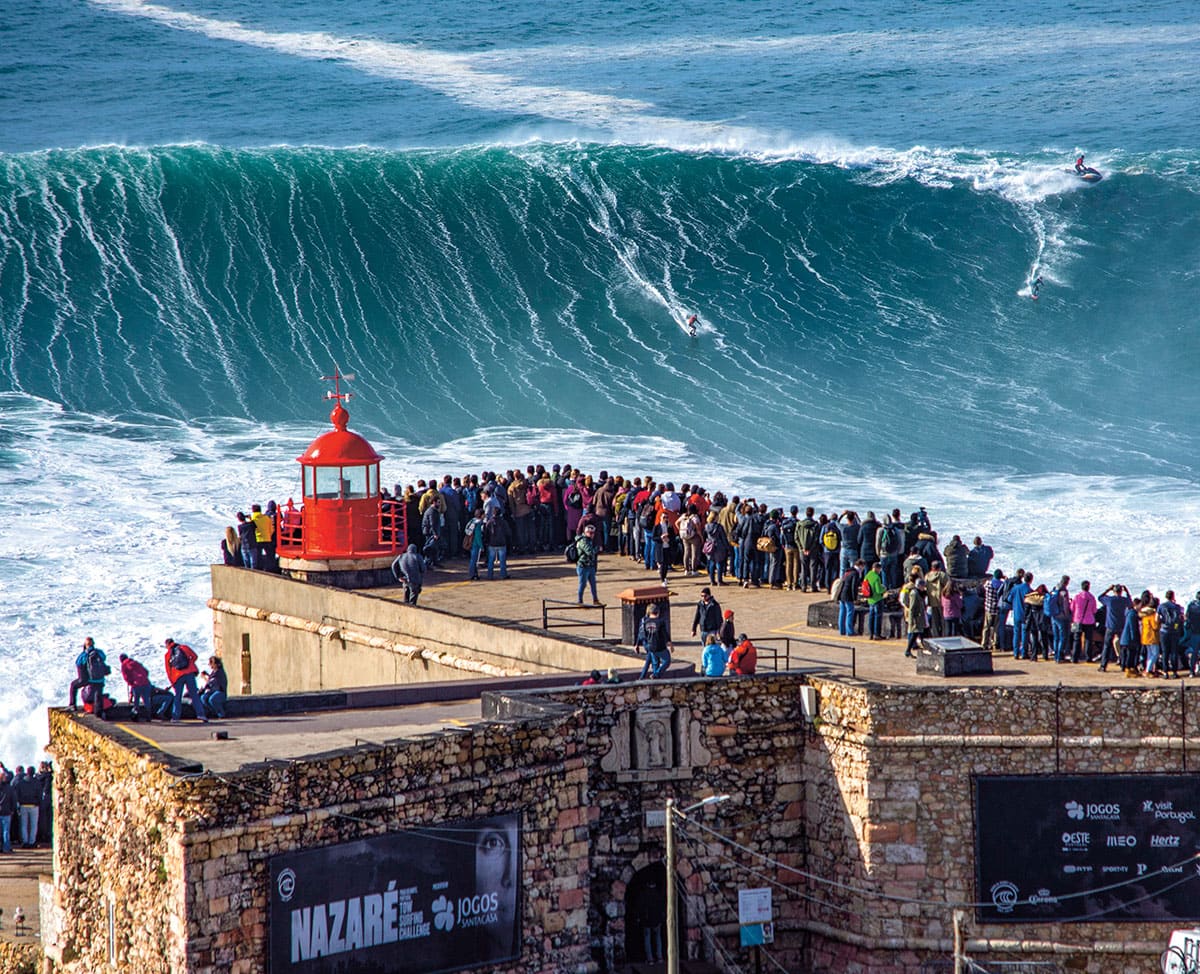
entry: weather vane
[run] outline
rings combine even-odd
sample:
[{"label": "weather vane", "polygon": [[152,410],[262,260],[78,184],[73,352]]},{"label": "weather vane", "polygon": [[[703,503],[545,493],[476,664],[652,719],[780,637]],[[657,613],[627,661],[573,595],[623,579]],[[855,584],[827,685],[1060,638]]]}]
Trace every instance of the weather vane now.
[{"label": "weather vane", "polygon": [[323,381],[333,381],[335,388],[333,392],[326,392],[324,396],[325,400],[337,400],[340,404],[353,398],[353,394],[349,392],[342,392],[340,388],[340,380],[352,381],[356,378],[354,374],[341,374],[336,365],[333,376],[322,376]]}]

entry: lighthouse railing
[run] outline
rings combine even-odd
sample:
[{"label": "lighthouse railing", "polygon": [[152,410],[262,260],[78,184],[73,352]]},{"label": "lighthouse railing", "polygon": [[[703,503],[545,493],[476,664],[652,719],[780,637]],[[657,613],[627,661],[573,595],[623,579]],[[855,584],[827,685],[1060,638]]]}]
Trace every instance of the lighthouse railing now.
[{"label": "lighthouse railing", "polygon": [[379,539],[381,547],[387,547],[394,551],[404,551],[407,546],[407,522],[405,504],[401,501],[384,497],[380,502],[379,531]]}]

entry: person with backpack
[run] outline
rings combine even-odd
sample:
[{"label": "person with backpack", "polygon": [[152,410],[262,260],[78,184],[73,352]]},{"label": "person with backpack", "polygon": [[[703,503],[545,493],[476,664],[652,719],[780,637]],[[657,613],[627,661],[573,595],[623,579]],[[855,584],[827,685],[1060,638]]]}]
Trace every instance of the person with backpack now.
[{"label": "person with backpack", "polygon": [[1071,658],[1067,654],[1068,628],[1071,611],[1071,597],[1068,589],[1070,578],[1064,575],[1057,586],[1049,593],[1043,603],[1043,615],[1050,620],[1054,658],[1056,663],[1071,662]]},{"label": "person with backpack", "polygon": [[840,576],[840,552],[842,543],[841,536],[837,523],[837,516],[835,515],[823,523],[820,529],[820,538],[822,557],[822,586],[832,591],[833,582]]},{"label": "person with backpack", "polygon": [[473,515],[464,528],[464,547],[469,551],[468,580],[479,580],[479,562],[484,546],[483,532],[484,526],[483,509],[480,507],[475,509]]},{"label": "person with backpack", "polygon": [[1159,635],[1161,647],[1164,674],[1178,679],[1184,627],[1184,615],[1182,607],[1175,601],[1175,594],[1173,590],[1168,590],[1157,610],[1159,622]]},{"label": "person with backpack", "polygon": [[136,721],[144,718],[148,721],[152,719],[152,688],[148,671],[144,665],[126,654],[119,654],[121,674],[128,687],[130,701],[132,705],[132,719]]},{"label": "person with backpack", "polygon": [[704,530],[705,538],[702,549],[706,559],[710,585],[724,586],[725,567],[728,558],[729,544],[725,531],[719,520],[719,510],[714,510],[709,513]]},{"label": "person with backpack", "polygon": [[577,603],[582,605],[584,589],[590,585],[593,605],[600,605],[597,589],[597,571],[599,547],[596,541],[596,524],[589,524],[584,527],[583,532],[575,541],[575,563],[578,580]]},{"label": "person with backpack", "polygon": [[84,641],[80,652],[75,659],[76,678],[69,686],[69,709],[76,712],[78,706],[77,702],[79,691],[90,684],[87,672],[87,656],[89,651],[94,645],[92,637],[88,636]]},{"label": "person with backpack", "polygon": [[691,577],[698,576],[703,542],[703,525],[698,506],[694,503],[689,503],[685,514],[678,522],[680,536],[683,546],[683,556],[685,575]]},{"label": "person with backpack", "polygon": [[819,523],[814,517],[814,508],[810,506],[805,509],[805,517],[797,522],[795,535],[799,556],[800,571],[799,578],[800,590],[804,592],[817,592],[821,575],[820,566],[822,558]]},{"label": "person with backpack", "polygon": [[641,647],[646,654],[646,659],[639,679],[659,679],[668,670],[671,660],[671,652],[674,648],[669,635],[669,625],[660,618],[660,608],[658,603],[652,603],[648,607],[640,625],[635,647]]},{"label": "person with backpack", "polygon": [[105,654],[95,645],[92,636],[87,636],[84,641],[82,651],[76,659],[77,679],[71,684],[70,705],[72,710],[76,709],[76,691],[85,688],[84,699],[93,704],[93,712],[99,719],[104,720],[104,686],[106,677],[110,674],[111,670],[107,663]]},{"label": "person with backpack", "polygon": [[197,719],[204,723],[209,722],[195,679],[198,674],[197,655],[188,645],[177,642],[171,638],[166,638],[165,643],[164,663],[168,679],[174,692],[174,700],[171,720],[178,723],[181,719],[183,694],[186,689]]},{"label": "person with backpack", "polygon": [[881,564],[885,587],[889,589],[898,589],[902,583],[903,579],[901,568],[904,540],[904,532],[890,514],[886,515],[884,523],[876,531],[875,548]]}]

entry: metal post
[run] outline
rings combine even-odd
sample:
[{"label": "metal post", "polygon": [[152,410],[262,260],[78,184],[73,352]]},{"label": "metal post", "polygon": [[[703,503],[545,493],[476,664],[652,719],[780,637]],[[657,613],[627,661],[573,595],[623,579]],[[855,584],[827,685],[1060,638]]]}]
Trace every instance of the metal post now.
[{"label": "metal post", "polygon": [[674,825],[675,804],[673,799],[667,799],[666,804],[666,865],[667,929],[666,933],[667,943],[667,974],[678,974],[679,966],[677,931],[677,896],[675,884],[676,864],[676,855]]},{"label": "metal post", "polygon": [[962,924],[964,919],[964,911],[955,909],[953,913],[954,959],[954,974],[965,974],[966,967],[963,946]]}]

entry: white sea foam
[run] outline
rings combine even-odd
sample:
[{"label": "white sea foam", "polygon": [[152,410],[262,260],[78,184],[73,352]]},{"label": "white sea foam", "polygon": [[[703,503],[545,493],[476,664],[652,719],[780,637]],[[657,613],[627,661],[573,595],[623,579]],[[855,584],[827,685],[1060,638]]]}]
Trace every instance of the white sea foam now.
[{"label": "white sea foam", "polygon": [[[64,704],[80,641],[90,633],[111,656],[129,652],[146,661],[157,681],[163,678],[161,641],[168,634],[187,641],[203,655],[211,650],[208,575],[224,526],[253,500],[286,499],[299,483],[294,458],[324,425],[316,408],[312,427],[269,428],[242,421],[213,420],[186,426],[165,421],[115,420],[64,412],[55,405],[18,394],[0,395],[0,515],[11,528],[0,537],[0,579],[6,596],[0,621],[0,758],[10,765],[36,758],[46,737],[44,706]],[[384,456],[383,482],[405,484],[435,474],[509,468],[529,462],[580,464],[584,469],[689,481],[785,506],[812,503],[820,510],[913,508],[924,504],[943,535],[980,533],[996,548],[1001,568],[1026,567],[1045,579],[1065,572],[1102,588],[1113,581],[1191,596],[1200,580],[1193,555],[1200,533],[1200,498],[1191,484],[1166,478],[1104,478],[1062,473],[1025,477],[983,468],[883,477],[836,468],[825,473],[745,462],[717,465],[701,448],[660,437],[604,435],[583,430],[494,428],[432,447],[414,447],[398,437],[370,436]],[[120,680],[108,684],[121,696]]]}]

